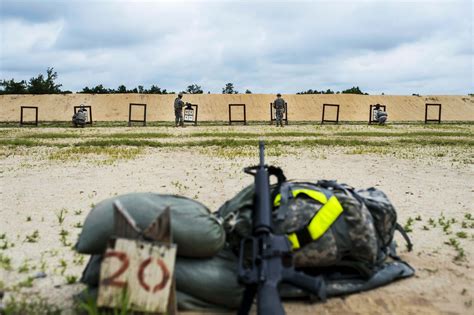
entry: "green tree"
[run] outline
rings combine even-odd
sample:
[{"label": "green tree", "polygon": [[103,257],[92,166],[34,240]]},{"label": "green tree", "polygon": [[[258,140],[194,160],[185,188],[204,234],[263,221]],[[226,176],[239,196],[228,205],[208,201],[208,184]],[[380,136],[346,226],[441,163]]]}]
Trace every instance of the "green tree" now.
[{"label": "green tree", "polygon": [[13,78],[10,80],[2,80],[0,83],[1,91],[0,89],[0,94],[24,94],[28,93],[27,88],[27,82],[24,80],[16,82]]},{"label": "green tree", "polygon": [[117,93],[126,93],[128,92],[126,87],[125,85],[121,85],[117,88],[116,92],[117,90]]},{"label": "green tree", "polygon": [[102,84],[101,84],[94,87],[90,88],[86,86],[80,93],[95,94],[106,94],[111,93],[111,90],[109,89],[104,88]]},{"label": "green tree", "polygon": [[61,93],[61,88],[62,84],[56,84],[55,81],[58,77],[57,72],[54,72],[54,68],[47,68],[47,75],[46,80],[43,75],[44,74],[40,74],[36,77],[32,77],[29,82],[28,87],[28,92],[31,94],[56,94]]},{"label": "green tree", "polygon": [[248,89],[246,89],[245,94],[252,94],[252,92]]},{"label": "green tree", "polygon": [[201,86],[199,86],[196,84],[191,84],[193,85],[189,85],[186,90],[186,93],[191,94],[203,94],[203,89],[202,91]]},{"label": "green tree", "polygon": [[344,90],[340,93],[345,94],[353,94],[368,95],[368,93],[366,93],[362,92],[358,86],[357,87],[353,87],[349,89],[345,90]]},{"label": "green tree", "polygon": [[225,88],[222,89],[222,94],[238,94],[238,91],[235,91],[234,88],[233,83],[227,83],[225,87]]}]

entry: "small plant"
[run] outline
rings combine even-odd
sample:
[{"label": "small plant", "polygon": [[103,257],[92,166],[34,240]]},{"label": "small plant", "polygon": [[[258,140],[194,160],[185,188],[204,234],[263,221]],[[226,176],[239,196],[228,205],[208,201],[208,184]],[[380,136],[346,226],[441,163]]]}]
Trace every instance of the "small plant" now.
[{"label": "small plant", "polygon": [[78,228],[82,228],[83,226],[84,225],[80,222],[78,222],[72,227]]},{"label": "small plant", "polygon": [[433,226],[431,227],[436,227],[436,223],[434,219],[432,218],[431,217],[428,221],[429,225]]},{"label": "small plant", "polygon": [[27,261],[26,259],[20,267],[19,266],[18,272],[21,273],[25,273],[29,271],[30,271],[30,267],[28,259]]},{"label": "small plant", "polygon": [[30,243],[36,243],[38,241],[39,237],[39,232],[40,231],[36,230],[30,235],[27,235],[25,240]]},{"label": "small plant", "polygon": [[464,250],[460,245],[459,241],[454,238],[450,238],[448,242],[445,242],[445,245],[446,244],[453,247],[456,250],[457,254],[454,258],[453,261],[455,262],[459,262],[465,260],[466,255]]},{"label": "small plant", "polygon": [[468,227],[468,226],[467,222],[463,221],[462,220],[461,226],[462,228],[467,229]]},{"label": "small plant", "polygon": [[11,263],[11,258],[7,256],[2,253],[0,253],[0,267],[8,271],[12,270]]},{"label": "small plant", "polygon": [[23,281],[21,281],[18,285],[20,288],[25,287],[31,288],[33,286],[33,282],[34,278],[32,277],[26,277],[28,278]]},{"label": "small plant", "polygon": [[422,221],[422,219],[420,215],[419,215],[415,217],[415,220],[420,221]]},{"label": "small plant", "polygon": [[71,275],[66,275],[66,283],[69,284],[73,284],[77,282],[77,276]]},{"label": "small plant", "polygon": [[67,237],[69,234],[69,232],[67,230],[63,229],[62,228],[59,234],[60,236],[60,240],[62,244],[62,245],[66,247],[71,246],[71,244],[72,243],[68,242]]},{"label": "small plant", "polygon": [[76,214],[77,216],[82,214],[82,210],[75,210],[74,212],[75,216]]},{"label": "small plant", "polygon": [[456,235],[457,237],[462,238],[464,239],[468,237],[466,232],[462,231],[461,232],[457,232]]},{"label": "small plant", "polygon": [[425,230],[430,230],[428,226],[424,225],[422,229]]},{"label": "small plant", "polygon": [[409,217],[405,225],[404,226],[404,230],[408,233],[413,231],[412,227],[413,223],[413,219],[410,217]]},{"label": "small plant", "polygon": [[60,225],[64,222],[67,211],[67,209],[63,208],[58,212],[57,211],[56,216],[58,220],[58,222]]},{"label": "small plant", "polygon": [[466,213],[464,217],[468,220],[474,220],[474,218],[472,214],[470,213]]},{"label": "small plant", "polygon": [[60,262],[60,270],[61,268],[60,274],[63,276],[67,268],[67,262],[63,259],[61,259]]},{"label": "small plant", "polygon": [[85,256],[81,254],[76,253],[74,254],[73,263],[76,265],[83,265],[84,263],[84,258]]},{"label": "small plant", "polygon": [[0,233],[0,240],[5,240],[6,238],[6,233],[2,233],[1,235]]},{"label": "small plant", "polygon": [[26,219],[26,222],[30,222],[32,220],[31,217],[32,216],[28,216]]}]

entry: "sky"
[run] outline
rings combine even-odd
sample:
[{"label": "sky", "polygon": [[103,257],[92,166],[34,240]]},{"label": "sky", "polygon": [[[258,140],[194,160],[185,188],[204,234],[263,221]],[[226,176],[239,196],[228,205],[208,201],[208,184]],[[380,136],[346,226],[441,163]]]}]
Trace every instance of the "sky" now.
[{"label": "sky", "polygon": [[129,89],[142,85],[148,89],[152,84],[171,91],[181,91],[191,84],[200,85],[205,92],[220,93],[227,82],[232,82],[237,90],[242,93],[247,89],[255,93],[294,93],[310,89],[338,91],[357,86],[369,94],[422,95],[466,94],[474,92],[474,52],[473,29],[474,9],[472,0],[414,0],[410,1],[378,0],[286,1],[242,1],[222,0],[218,1],[144,0],[0,0],[0,79],[27,80],[53,66],[63,90],[80,91],[83,87],[101,84],[109,88],[116,88],[123,83]]}]

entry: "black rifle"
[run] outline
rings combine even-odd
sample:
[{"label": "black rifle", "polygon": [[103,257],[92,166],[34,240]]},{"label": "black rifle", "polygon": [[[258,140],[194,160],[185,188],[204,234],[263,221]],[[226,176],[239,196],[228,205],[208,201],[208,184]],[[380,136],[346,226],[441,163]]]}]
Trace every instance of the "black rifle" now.
[{"label": "black rifle", "polygon": [[255,296],[257,297],[257,313],[261,315],[281,315],[285,314],[279,294],[278,287],[279,283],[287,283],[307,291],[324,299],[324,283],[321,277],[312,277],[300,272],[295,271],[292,261],[292,249],[291,244],[285,235],[277,235],[272,232],[272,210],[270,196],[270,190],[268,166],[264,164],[264,141],[259,141],[260,165],[245,168],[244,172],[255,176],[255,196],[253,214],[253,223],[252,236],[242,239],[240,248],[238,272],[238,281],[246,286],[241,304],[238,313],[240,315],[248,315]]}]

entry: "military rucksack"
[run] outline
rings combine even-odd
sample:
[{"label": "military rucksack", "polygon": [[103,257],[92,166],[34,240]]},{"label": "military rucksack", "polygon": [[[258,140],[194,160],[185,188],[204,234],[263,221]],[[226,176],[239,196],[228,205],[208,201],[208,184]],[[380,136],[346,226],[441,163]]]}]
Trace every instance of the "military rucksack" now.
[{"label": "military rucksack", "polygon": [[[319,268],[347,268],[366,278],[370,277],[381,267],[388,257],[399,259],[396,253],[393,238],[395,230],[400,230],[407,241],[410,250],[411,243],[401,227],[396,222],[397,218],[395,208],[383,192],[374,188],[357,191],[352,187],[331,181],[305,182],[287,181],[280,169],[273,168],[271,172],[275,173],[279,179],[278,183],[271,186],[271,195],[273,206],[273,223],[275,233],[287,234],[294,249],[294,262],[296,267],[310,269]],[[236,252],[241,239],[251,234],[254,188],[251,184],[218,209],[218,215],[223,218],[227,241]]]}]

